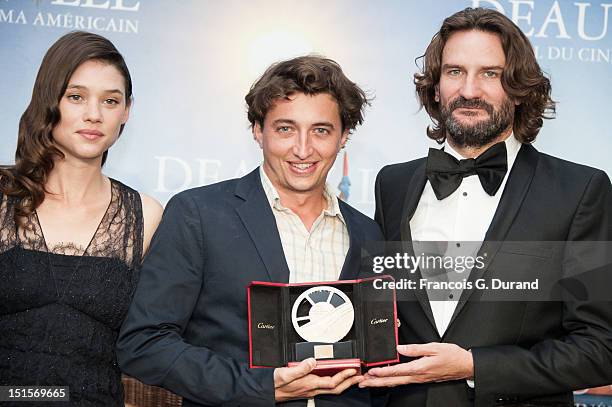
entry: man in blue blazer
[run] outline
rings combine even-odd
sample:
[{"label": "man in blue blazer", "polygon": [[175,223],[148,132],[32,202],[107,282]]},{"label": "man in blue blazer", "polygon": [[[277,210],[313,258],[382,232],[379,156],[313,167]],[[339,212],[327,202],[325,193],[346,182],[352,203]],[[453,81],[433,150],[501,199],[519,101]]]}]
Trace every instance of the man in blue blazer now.
[{"label": "man in blue blazer", "polygon": [[358,86],[346,78],[336,62],[309,55],[272,65],[253,86],[246,98],[254,138],[263,150],[263,165],[244,177],[182,192],[170,200],[142,268],[136,293],[118,341],[118,361],[124,371],[148,384],[164,387],[182,396],[184,406],[271,406],[280,401],[292,406],[370,406],[369,391],[355,387],[361,378],[354,370],[345,370],[332,377],[320,377],[311,373],[316,361],[309,358],[296,367],[248,369],[249,349],[246,287],[253,280],[279,282],[325,281],[356,278],[359,272],[361,247],[365,241],[382,240],[381,232],[375,222],[335,197],[326,183],[327,175],[350,133],[363,119],[362,113],[369,100]]}]

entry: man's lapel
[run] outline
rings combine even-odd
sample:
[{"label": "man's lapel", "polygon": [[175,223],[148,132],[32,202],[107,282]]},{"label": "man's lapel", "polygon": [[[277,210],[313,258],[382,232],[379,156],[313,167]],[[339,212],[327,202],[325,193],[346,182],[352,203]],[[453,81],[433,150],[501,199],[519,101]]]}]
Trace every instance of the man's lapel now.
[{"label": "man's lapel", "polygon": [[[266,268],[272,282],[289,283],[289,269],[283,251],[281,242],[274,215],[262,187],[258,168],[239,180],[234,194],[245,201],[236,207],[237,212],[250,236]],[[239,256],[241,253],[228,253],[229,256]]]},{"label": "man's lapel", "polygon": [[356,219],[355,219],[345,203],[339,200],[339,207],[346,224],[349,236],[349,247],[339,278],[341,280],[357,279],[359,274],[361,263],[361,253],[362,245],[364,240],[363,229],[355,225]]},{"label": "man's lapel", "polygon": [[[422,160],[424,161],[417,167],[408,183],[401,219],[401,239],[403,251],[410,256],[415,256],[412,241],[412,237],[410,227],[410,222],[416,210],[424,189],[427,180],[425,171],[426,165],[426,160]],[[427,293],[424,289],[415,289],[414,293],[426,316],[433,328],[436,333],[437,331],[435,321]],[[417,281],[422,278],[420,270],[418,268],[415,272]]]},{"label": "man's lapel", "polygon": [[[492,262],[515,219],[528,191],[534,176],[539,156],[537,151],[532,145],[524,144],[520,149],[511,171],[499,204],[486,234],[485,239],[478,253],[479,257],[486,254],[483,268],[473,268],[470,274],[469,281],[474,281],[481,278]],[[463,291],[449,325],[454,321],[475,289],[471,288]]]},{"label": "man's lapel", "polygon": [[534,176],[539,156],[537,151],[532,145],[524,144],[520,149],[510,174],[499,204],[485,237],[486,241],[500,241],[504,239],[513,223],[526,196]]},{"label": "man's lapel", "polygon": [[426,164],[426,160],[424,160],[415,170],[411,178],[408,183],[401,218],[400,230],[401,234],[401,240],[404,242],[412,242],[412,238],[410,228],[410,221],[416,210],[427,181],[425,172]]}]

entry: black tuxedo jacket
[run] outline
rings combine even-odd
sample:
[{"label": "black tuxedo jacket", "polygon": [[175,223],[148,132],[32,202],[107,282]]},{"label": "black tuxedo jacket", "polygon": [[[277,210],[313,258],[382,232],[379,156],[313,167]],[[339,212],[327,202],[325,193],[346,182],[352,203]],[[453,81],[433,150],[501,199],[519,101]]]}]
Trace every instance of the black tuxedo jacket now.
[{"label": "black tuxedo jacket", "polygon": [[[464,290],[444,337],[438,335],[426,291],[418,290],[403,295],[408,300],[398,303],[401,343],[449,342],[472,350],[475,373],[475,390],[470,390],[464,380],[418,385],[408,385],[389,390],[389,406],[459,406],[524,405],[573,405],[571,390],[612,383],[612,302],[597,301],[483,302],[475,290]],[[612,189],[608,177],[602,171],[561,160],[539,152],[530,145],[523,145],[514,164],[496,212],[487,232],[483,246],[488,242],[555,241],[612,241]],[[426,158],[388,166],[379,172],[376,183],[376,218],[387,240],[411,242],[410,220],[415,211],[426,183],[425,166]],[[468,279],[472,281],[484,275],[506,277],[531,273],[557,273],[564,259],[548,255],[536,245],[522,245],[520,250],[508,249],[502,244],[493,245],[485,266],[481,271],[474,269]],[[612,267],[598,271],[612,277]]]},{"label": "black tuxedo jacket", "polygon": [[[255,170],[244,177],[182,192],[170,199],[143,265],[135,295],[118,339],[118,360],[122,370],[146,383],[164,387],[184,397],[183,406],[274,406],[273,369],[249,369],[247,294],[246,287],[252,281],[289,282],[289,274],[274,216],[261,185],[259,171]],[[360,267],[361,245],[365,240],[382,240],[379,226],[372,220],[340,200],[340,209],[346,222],[350,238],[350,247],[339,279],[356,279]],[[369,392],[353,387],[340,396],[323,396],[315,398],[317,407],[370,405]],[[306,406],[305,399],[284,405]]]}]

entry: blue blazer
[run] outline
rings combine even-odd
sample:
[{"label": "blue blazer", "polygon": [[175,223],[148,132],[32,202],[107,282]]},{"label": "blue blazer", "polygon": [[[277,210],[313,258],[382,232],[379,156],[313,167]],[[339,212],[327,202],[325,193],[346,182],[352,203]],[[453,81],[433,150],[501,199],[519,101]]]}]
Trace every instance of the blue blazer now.
[{"label": "blue blazer", "polygon": [[[118,361],[122,370],[148,384],[162,386],[184,397],[183,406],[274,406],[273,368],[249,369],[248,323],[246,286],[253,280],[280,282],[289,282],[289,274],[274,216],[266,198],[257,169],[244,177],[182,192],[173,197],[168,204],[142,267],[134,298],[119,336],[117,349]],[[339,279],[352,279],[358,277],[362,244],[366,241],[379,241],[383,238],[377,223],[340,200],[340,209],[346,222],[350,238],[350,246]],[[315,398],[317,407],[370,405],[368,391],[354,387],[339,396],[323,396]],[[306,400],[283,403],[288,406],[306,406]]]}]

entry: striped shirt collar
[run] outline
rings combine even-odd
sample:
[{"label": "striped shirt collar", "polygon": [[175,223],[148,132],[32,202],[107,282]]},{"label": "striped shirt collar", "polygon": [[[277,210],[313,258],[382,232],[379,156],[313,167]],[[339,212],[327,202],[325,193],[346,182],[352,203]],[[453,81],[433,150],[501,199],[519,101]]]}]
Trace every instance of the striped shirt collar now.
[{"label": "striped shirt collar", "polygon": [[[263,169],[263,166],[259,166],[259,170],[261,182],[268,202],[273,209],[284,212],[285,211],[290,211],[290,209],[283,206],[281,202],[278,192]],[[327,205],[323,212],[325,216],[337,217],[344,223],[346,223],[339,207],[338,198],[334,195],[330,185],[326,182],[324,190],[324,195]]]}]

